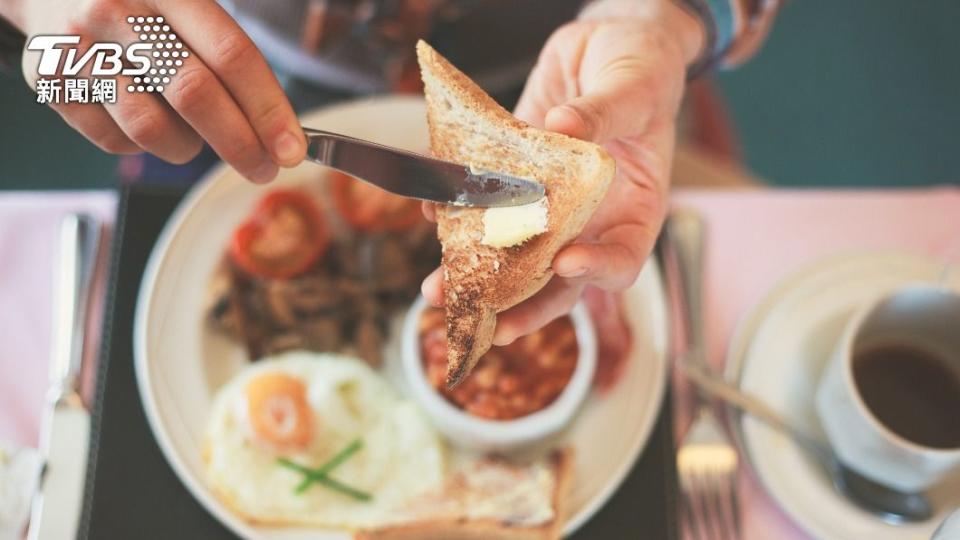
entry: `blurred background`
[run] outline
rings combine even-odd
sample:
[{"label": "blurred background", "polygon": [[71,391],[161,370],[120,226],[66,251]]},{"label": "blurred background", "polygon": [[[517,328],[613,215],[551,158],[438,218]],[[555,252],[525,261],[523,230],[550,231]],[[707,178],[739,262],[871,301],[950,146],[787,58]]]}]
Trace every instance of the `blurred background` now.
[{"label": "blurred background", "polygon": [[[957,0],[873,0],[866,2],[807,1],[790,2],[783,10],[764,49],[744,67],[716,75],[716,83],[728,112],[744,166],[771,184],[782,186],[917,186],[960,182],[960,42],[957,38],[960,4]],[[115,185],[116,158],[100,151],[69,129],[51,109],[35,104],[35,98],[20,78],[0,73],[0,189],[103,188]]]}]

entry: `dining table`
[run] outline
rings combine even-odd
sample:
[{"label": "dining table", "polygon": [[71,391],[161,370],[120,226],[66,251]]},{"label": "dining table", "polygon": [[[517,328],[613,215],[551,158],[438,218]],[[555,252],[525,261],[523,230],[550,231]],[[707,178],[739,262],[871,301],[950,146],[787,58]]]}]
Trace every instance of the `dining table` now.
[{"label": "dining table", "polygon": [[[705,255],[705,309],[708,361],[720,371],[738,321],[779,282],[802,266],[825,256],[855,251],[894,250],[945,260],[960,258],[960,187],[946,185],[921,189],[715,189],[707,187],[675,189],[670,204],[701,211],[709,234]],[[118,200],[115,191],[0,192],[0,410],[0,441],[35,448],[46,391],[50,351],[56,245],[61,217],[72,212],[87,212],[103,220],[108,232],[103,243],[110,243],[109,231]],[[744,540],[773,538],[795,540],[810,538],[799,524],[792,522],[765,490],[748,466],[742,467],[737,480]],[[102,249],[97,267],[86,352],[85,397],[90,400],[90,376],[96,362],[106,282],[109,271],[109,249]],[[691,420],[694,393],[676,369],[672,377],[675,433],[679,440]]]}]

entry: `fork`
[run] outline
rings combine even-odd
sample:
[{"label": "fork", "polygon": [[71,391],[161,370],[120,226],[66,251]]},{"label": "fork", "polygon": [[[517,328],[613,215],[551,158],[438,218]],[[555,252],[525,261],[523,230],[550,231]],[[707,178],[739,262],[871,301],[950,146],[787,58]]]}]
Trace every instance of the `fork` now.
[{"label": "fork", "polygon": [[[738,455],[714,412],[711,401],[697,389],[697,410],[695,419],[682,441],[677,454],[677,468],[680,481],[683,518],[691,538],[698,540],[738,540],[741,536],[738,496],[736,486],[739,464]],[[703,323],[702,285],[704,230],[703,220],[699,214],[690,210],[677,210],[670,214],[666,227],[668,255],[675,267],[675,272],[667,275],[679,275],[680,302],[676,303],[680,312],[687,350],[679,357],[681,369],[695,368],[709,370],[706,360]]]},{"label": "fork", "polygon": [[681,505],[691,538],[699,540],[738,540],[740,536],[739,507],[736,486],[738,466],[738,456],[718,421],[709,402],[703,401],[694,422],[684,438],[677,455],[677,464],[681,488]]}]

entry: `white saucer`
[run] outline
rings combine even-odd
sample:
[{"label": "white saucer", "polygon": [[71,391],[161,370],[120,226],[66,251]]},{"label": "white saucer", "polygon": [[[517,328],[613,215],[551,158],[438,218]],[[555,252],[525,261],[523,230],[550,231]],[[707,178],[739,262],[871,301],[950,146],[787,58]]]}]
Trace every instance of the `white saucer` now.
[{"label": "white saucer", "polygon": [[[935,261],[900,253],[865,253],[837,256],[819,261],[783,281],[741,321],[728,353],[726,377],[765,401],[782,414],[811,432],[822,435],[813,400],[820,375],[848,318],[859,305],[908,283],[935,282],[944,264]],[[740,445],[760,482],[791,518],[811,535],[824,540],[927,540],[952,508],[960,507],[960,473],[929,492],[939,514],[927,522],[897,526],[886,524],[853,504],[834,490],[824,472],[784,436],[751,417],[739,416],[735,424]],[[960,275],[950,285],[960,291]]]}]

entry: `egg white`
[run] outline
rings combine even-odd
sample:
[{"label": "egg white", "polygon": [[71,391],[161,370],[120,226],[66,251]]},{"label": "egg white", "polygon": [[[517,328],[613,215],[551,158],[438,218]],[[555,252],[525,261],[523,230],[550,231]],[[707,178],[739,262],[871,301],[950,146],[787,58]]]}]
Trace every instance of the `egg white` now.
[{"label": "egg white", "polygon": [[[208,481],[221,500],[235,512],[251,522],[279,525],[301,525],[361,528],[380,526],[396,521],[397,509],[412,498],[441,485],[444,478],[444,446],[437,433],[413,403],[400,398],[385,379],[360,360],[343,356],[298,351],[259,361],[246,368],[220,389],[214,401],[207,428],[204,459]],[[373,495],[371,502],[358,501],[316,483],[302,495],[293,492],[302,479],[301,474],[277,465],[278,455],[267,447],[251,440],[251,432],[239,412],[247,382],[264,371],[277,371],[298,377],[307,387],[307,399],[315,420],[314,439],[305,451],[284,456],[298,463],[313,467],[320,466],[357,438],[362,438],[363,448],[330,473],[332,478]]]}]

